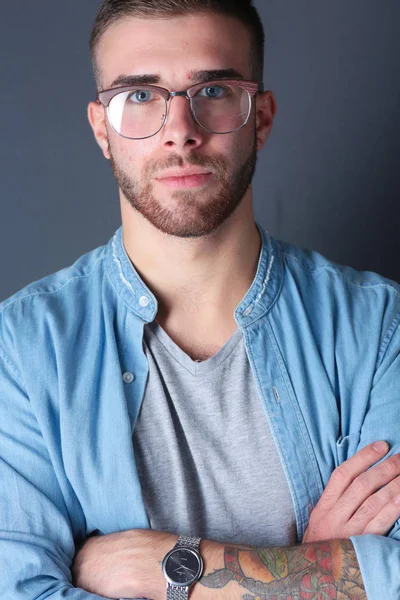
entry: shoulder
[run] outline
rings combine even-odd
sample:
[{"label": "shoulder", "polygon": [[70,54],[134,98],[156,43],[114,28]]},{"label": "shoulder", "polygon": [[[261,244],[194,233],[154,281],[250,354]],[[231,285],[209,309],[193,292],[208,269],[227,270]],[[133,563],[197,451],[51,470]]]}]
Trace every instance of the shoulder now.
[{"label": "shoulder", "polygon": [[0,352],[6,353],[6,349],[13,348],[17,339],[29,340],[30,344],[34,345],[38,335],[43,332],[45,327],[51,327],[51,322],[56,320],[62,323],[66,315],[76,318],[86,303],[93,301],[95,291],[99,291],[99,281],[104,277],[106,246],[101,246],[81,256],[71,265],[30,284],[0,303]]},{"label": "shoulder", "polygon": [[376,343],[382,343],[381,351],[398,327],[400,320],[400,284],[371,271],[360,271],[344,265],[340,265],[312,250],[302,249],[280,240],[277,244],[281,258],[283,271],[282,295],[289,309],[301,305],[313,321],[323,328],[333,327],[336,332],[340,329],[345,330],[348,337],[353,331],[355,339],[359,340],[361,336],[376,336]]},{"label": "shoulder", "polygon": [[0,303],[0,314],[6,312],[14,305],[26,304],[27,300],[34,297],[41,297],[44,299],[61,293],[74,283],[81,281],[83,282],[95,272],[102,268],[102,263],[105,257],[105,250],[106,246],[101,246],[81,256],[72,264],[29,284],[7,299]]},{"label": "shoulder", "polygon": [[348,286],[356,289],[381,291],[397,297],[400,292],[400,284],[377,273],[370,271],[365,271],[357,270],[349,266],[341,265],[330,260],[321,254],[312,250],[300,248],[285,242],[279,241],[277,242],[283,262],[284,269],[294,276],[303,277],[309,281],[319,279],[323,282],[330,280],[340,286]]}]

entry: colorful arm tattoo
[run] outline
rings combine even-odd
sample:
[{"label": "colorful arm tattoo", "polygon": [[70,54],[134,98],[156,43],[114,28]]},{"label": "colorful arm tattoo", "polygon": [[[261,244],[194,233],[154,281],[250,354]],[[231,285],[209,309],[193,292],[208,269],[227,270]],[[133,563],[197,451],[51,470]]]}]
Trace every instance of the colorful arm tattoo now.
[{"label": "colorful arm tattoo", "polygon": [[225,567],[203,576],[199,583],[206,587],[217,589],[223,588],[233,581],[249,593],[242,594],[242,600],[367,600],[359,566],[352,543],[348,540],[334,540],[285,548],[245,548],[228,546],[224,548],[224,559]]}]

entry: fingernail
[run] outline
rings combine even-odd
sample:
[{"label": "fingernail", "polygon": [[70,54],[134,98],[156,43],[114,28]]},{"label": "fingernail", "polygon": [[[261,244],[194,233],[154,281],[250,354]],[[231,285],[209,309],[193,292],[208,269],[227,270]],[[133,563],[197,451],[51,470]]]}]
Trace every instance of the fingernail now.
[{"label": "fingernail", "polygon": [[393,502],[395,503],[393,504],[400,505],[400,495],[399,495],[395,497]]},{"label": "fingernail", "polygon": [[375,442],[373,446],[373,449],[378,452],[382,452],[388,449],[388,444],[384,441],[377,441],[379,442]]}]

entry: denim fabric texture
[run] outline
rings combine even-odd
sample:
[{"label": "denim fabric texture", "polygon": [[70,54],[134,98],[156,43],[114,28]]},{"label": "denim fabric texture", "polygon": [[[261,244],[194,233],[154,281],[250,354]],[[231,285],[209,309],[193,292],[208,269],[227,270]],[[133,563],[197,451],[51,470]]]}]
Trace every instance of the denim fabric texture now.
[{"label": "denim fabric texture", "polygon": [[[138,275],[124,250],[121,227],[108,244],[79,258],[75,264],[26,287],[0,305],[0,599],[5,600],[33,600],[37,598],[83,600],[101,598],[72,586],[70,570],[76,544],[98,529],[99,534],[149,527],[133,456],[132,433],[142,401],[149,368],[143,350],[143,326],[157,318],[157,300]],[[336,466],[372,441],[386,439],[391,447],[390,454],[400,451],[400,298],[398,285],[373,273],[357,271],[331,263],[318,254],[275,241],[260,227],[263,244],[255,279],[234,314],[243,334],[248,356],[289,485],[295,511],[298,541],[303,537],[310,514]],[[352,537],[369,600],[397,600],[400,596],[400,527],[398,522],[387,537],[369,535]]]}]

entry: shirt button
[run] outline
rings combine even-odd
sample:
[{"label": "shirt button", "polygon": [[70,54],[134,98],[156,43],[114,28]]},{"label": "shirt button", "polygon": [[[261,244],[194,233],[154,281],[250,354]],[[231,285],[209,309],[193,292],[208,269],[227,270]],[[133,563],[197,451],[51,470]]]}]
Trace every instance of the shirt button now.
[{"label": "shirt button", "polygon": [[147,307],[150,301],[150,299],[146,296],[142,296],[139,301],[140,306],[145,307]]},{"label": "shirt button", "polygon": [[249,316],[252,312],[254,307],[251,305],[243,312],[243,316]]},{"label": "shirt button", "polygon": [[135,378],[134,374],[130,373],[131,372],[127,372],[123,374],[123,379],[124,383],[128,384],[132,383],[135,379]]}]

